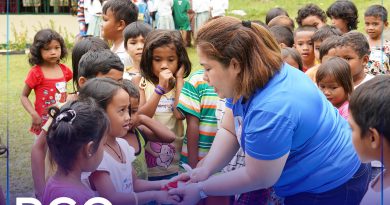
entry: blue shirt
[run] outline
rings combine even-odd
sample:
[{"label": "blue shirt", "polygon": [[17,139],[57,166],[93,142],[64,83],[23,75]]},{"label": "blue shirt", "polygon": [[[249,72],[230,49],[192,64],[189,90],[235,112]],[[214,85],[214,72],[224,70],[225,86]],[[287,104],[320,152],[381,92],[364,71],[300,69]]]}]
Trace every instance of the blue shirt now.
[{"label": "blue shirt", "polygon": [[245,153],[254,158],[261,160],[275,160],[290,152],[282,173],[274,187],[277,194],[284,197],[304,192],[321,193],[340,186],[350,179],[359,168],[360,162],[353,147],[351,137],[351,131],[348,124],[308,77],[300,71],[284,63],[280,72],[276,73],[264,87],[257,90],[246,102],[241,97],[237,102],[233,103],[232,99],[228,99],[226,105],[231,108],[233,112],[237,136],[241,138],[240,143]]}]

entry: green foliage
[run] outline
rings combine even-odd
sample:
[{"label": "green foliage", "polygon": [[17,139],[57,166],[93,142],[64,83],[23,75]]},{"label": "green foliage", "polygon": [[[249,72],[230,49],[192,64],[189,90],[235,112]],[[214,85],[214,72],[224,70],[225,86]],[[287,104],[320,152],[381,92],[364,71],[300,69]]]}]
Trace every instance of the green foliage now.
[{"label": "green foliage", "polygon": [[17,31],[14,24],[12,24],[11,29],[11,30],[14,40],[13,42],[10,42],[10,50],[15,50],[22,51],[26,49],[27,43],[28,41],[27,36],[28,32],[27,27],[23,24],[25,23],[21,22],[21,27],[25,29],[20,32],[17,32]]}]

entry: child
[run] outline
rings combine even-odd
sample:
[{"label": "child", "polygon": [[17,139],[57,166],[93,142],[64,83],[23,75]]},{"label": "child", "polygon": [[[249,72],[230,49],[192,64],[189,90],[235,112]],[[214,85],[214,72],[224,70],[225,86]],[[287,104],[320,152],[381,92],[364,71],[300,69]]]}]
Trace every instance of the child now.
[{"label": "child", "polygon": [[387,10],[383,6],[379,5],[372,5],[366,10],[364,19],[365,23],[365,30],[368,35],[368,40],[371,50],[369,61],[367,65],[367,69],[369,74],[375,75],[380,74],[390,74],[390,67],[389,63],[390,55],[390,43],[389,39],[385,39],[383,35],[382,36],[384,29],[388,27],[387,14]]},{"label": "child", "polygon": [[84,4],[85,8],[88,12],[88,18],[86,15],[86,19],[85,19],[88,25],[87,34],[88,35],[98,37],[102,36],[101,35],[100,30],[101,32],[102,14],[102,5],[104,2],[104,0],[84,0]]},{"label": "child", "polygon": [[94,197],[94,193],[83,184],[81,180],[81,173],[94,171],[102,160],[103,154],[103,138],[109,126],[109,121],[104,111],[95,104],[93,100],[83,101],[77,101],[69,102],[60,109],[55,107],[49,108],[49,113],[54,120],[49,130],[47,138],[47,142],[52,158],[58,167],[56,173],[47,182],[43,198],[43,204],[48,205],[55,199],[61,197],[69,197],[77,202],[77,204],[83,204],[90,199]]},{"label": "child", "polygon": [[351,31],[351,32],[344,34],[338,43],[336,50],[336,56],[343,58],[349,62],[353,79],[354,88],[355,88],[374,77],[372,75],[366,74],[364,69],[368,62],[370,50],[368,42],[364,35],[359,32],[355,31]]},{"label": "child", "polygon": [[174,30],[175,28],[175,26],[172,13],[173,1],[174,0],[156,0],[154,5],[157,10],[158,15],[157,24],[157,29],[161,29]]},{"label": "child", "polygon": [[102,30],[101,30],[103,38],[107,40],[112,41],[113,46],[112,46],[111,50],[120,57],[121,60],[125,67],[132,66],[132,61],[126,51],[124,47],[124,41],[122,33],[126,26],[131,23],[137,21],[138,15],[138,10],[135,4],[130,0],[108,0],[103,7],[103,17]]},{"label": "child", "polygon": [[389,111],[390,95],[389,89],[390,83],[390,76],[386,75],[380,75],[382,76],[377,76],[373,79],[358,87],[352,94],[349,107],[350,113],[349,123],[352,129],[352,141],[355,147],[357,153],[361,161],[366,163],[375,160],[381,161],[384,166],[381,171],[370,184],[367,191],[360,204],[363,205],[373,205],[388,204],[390,201],[390,178],[388,172],[390,149],[390,123],[390,109]]},{"label": "child", "polygon": [[284,26],[290,29],[292,33],[294,31],[295,25],[293,19],[287,16],[282,15],[274,18],[267,24],[269,26],[267,27],[272,27],[276,25]]},{"label": "child", "polygon": [[319,88],[324,94],[329,101],[337,108],[340,114],[343,118],[347,120],[349,115],[348,110],[348,100],[353,90],[352,79],[351,73],[349,65],[347,61],[341,58],[337,57],[333,57],[328,60],[319,66],[319,68],[316,74],[316,82]]},{"label": "child", "polygon": [[304,27],[300,27],[295,30],[294,35],[294,47],[299,53],[302,59],[303,63],[303,72],[305,72],[309,69],[315,65],[314,45],[311,39],[317,29],[314,27],[310,27],[306,26]]},{"label": "child", "polygon": [[171,143],[176,139],[175,134],[166,127],[157,121],[150,118],[144,115],[137,114],[138,109],[140,97],[138,87],[134,85],[131,81],[124,79],[123,83],[127,90],[130,96],[130,114],[131,118],[130,123],[130,129],[127,135],[123,137],[134,149],[136,158],[133,162],[133,166],[136,171],[137,178],[146,180],[148,179],[147,170],[147,166],[145,156],[145,150],[146,142],[150,141],[154,142]]},{"label": "child", "polygon": [[[41,132],[41,126],[48,120],[47,108],[51,105],[61,102],[65,102],[66,96],[66,82],[72,79],[72,71],[59,61],[66,57],[67,52],[63,38],[56,31],[49,29],[45,29],[38,31],[30,48],[29,63],[33,66],[26,77],[25,84],[21,96],[21,102],[26,111],[32,116],[32,124],[30,131],[37,135]],[[33,107],[28,97],[33,89],[35,93],[35,102]]]},{"label": "child", "polygon": [[191,7],[190,2],[189,0],[174,0],[172,10],[173,8],[173,15],[175,27],[176,30],[179,30],[181,34],[184,41],[184,42],[188,42],[187,39],[187,32],[191,30],[189,16],[188,18],[188,14],[187,14]]},{"label": "child", "polygon": [[294,43],[294,41],[293,32],[288,28],[284,26],[279,25],[275,25],[270,28],[269,29],[279,44],[280,47],[282,48],[289,47],[293,47]]},{"label": "child", "polygon": [[358,11],[355,5],[352,1],[342,0],[338,0],[329,6],[329,7],[326,12],[327,16],[331,19],[332,25],[339,29],[343,34],[349,32],[349,31],[357,29],[358,19]]},{"label": "child", "polygon": [[[107,77],[112,79],[118,81],[122,80],[123,72],[123,65],[120,60],[119,57],[107,49],[102,50],[92,51],[85,54],[80,60],[80,65],[78,73],[76,84],[77,90],[84,85],[86,81],[96,77]],[[47,178],[53,175],[56,169],[56,167],[49,164],[45,164],[45,160],[47,147],[46,138],[46,134],[51,123],[52,117],[47,122],[42,128],[43,132],[39,136],[34,144],[32,148],[31,155],[31,167],[32,173],[35,192],[36,197],[39,199],[42,197],[45,183]],[[67,100],[69,101],[76,100],[78,97],[77,91],[75,94],[69,96]],[[93,48],[97,45],[90,47]]]},{"label": "child", "polygon": [[315,32],[311,39],[314,45],[314,49],[315,57],[316,61],[320,61],[319,56],[319,49],[322,42],[326,39],[330,37],[339,36],[343,35],[342,34],[338,29],[332,26],[331,26],[326,25],[322,27]]},{"label": "child", "polygon": [[303,63],[301,57],[296,49],[287,47],[286,48],[282,48],[281,52],[283,60],[283,61],[296,68],[302,71],[303,67]]},{"label": "child", "polygon": [[135,159],[134,152],[134,148],[129,145],[124,139],[120,138],[126,135],[130,128],[130,118],[129,114],[130,102],[129,94],[123,85],[109,78],[96,78],[88,81],[80,90],[79,99],[85,99],[91,97],[96,100],[99,106],[105,110],[110,122],[110,126],[104,146],[103,159],[95,171],[85,180],[89,182],[92,189],[96,191],[98,195],[107,199],[113,204],[144,204],[154,200],[160,203],[174,203],[173,198],[165,191],[160,191],[165,182],[151,182],[137,179],[135,171],[132,167],[132,163]]},{"label": "child", "polygon": [[299,9],[298,12],[296,19],[298,26],[302,27],[303,26],[310,26],[315,27],[318,29],[326,25],[327,17],[325,13],[321,8],[314,4],[310,3]]},{"label": "child", "polygon": [[[321,63],[327,62],[326,61],[330,58],[336,56],[336,48],[340,39],[343,37],[339,36],[333,36],[332,38],[328,38],[323,41],[320,46],[319,51],[319,59]],[[309,72],[307,72],[305,73],[309,75]],[[312,81],[316,82],[315,79]]]},{"label": "child", "polygon": [[288,13],[282,8],[279,7],[271,9],[267,12],[266,16],[265,23],[268,25],[271,20],[278,16],[285,16],[289,17]]},{"label": "child", "polygon": [[88,28],[88,24],[86,22],[85,18],[86,14],[85,11],[84,0],[78,0],[77,3],[77,20],[79,23],[79,32],[78,36],[81,37],[82,37],[86,36]]},{"label": "child", "polygon": [[127,26],[123,32],[124,40],[125,43],[124,46],[132,60],[133,60],[133,66],[131,67],[125,67],[124,78],[125,79],[127,79],[132,80],[134,76],[140,77],[140,63],[143,49],[146,36],[152,31],[152,27],[145,23],[137,21],[132,23]]},{"label": "child", "polygon": [[140,92],[141,99],[139,113],[152,117],[169,128],[176,136],[175,142],[170,144],[149,142],[146,148],[146,156],[148,167],[149,180],[168,179],[177,174],[179,169],[179,161],[183,137],[183,126],[182,121],[185,117],[176,108],[179,101],[179,97],[184,83],[184,78],[188,76],[191,70],[191,64],[180,34],[178,31],[154,30],[147,36],[140,64],[142,75],[146,80],[141,80],[142,84]]}]

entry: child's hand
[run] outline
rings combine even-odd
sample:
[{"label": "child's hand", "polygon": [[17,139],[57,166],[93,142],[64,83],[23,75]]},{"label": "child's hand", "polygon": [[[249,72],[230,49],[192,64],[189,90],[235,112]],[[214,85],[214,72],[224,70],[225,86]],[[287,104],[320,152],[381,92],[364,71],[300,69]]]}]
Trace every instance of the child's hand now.
[{"label": "child's hand", "polygon": [[40,116],[36,113],[32,115],[32,125],[31,130],[35,133],[39,133],[41,130],[42,118],[41,120]]},{"label": "child's hand", "polygon": [[162,71],[159,74],[159,85],[164,89],[166,93],[170,91],[173,87],[171,87],[169,82],[171,78],[174,78],[173,73],[168,69],[166,69]]},{"label": "child's hand", "polygon": [[181,199],[180,198],[178,195],[171,195],[167,192],[169,191],[157,191],[155,195],[155,200],[160,204],[175,204],[179,203]]},{"label": "child's hand", "polygon": [[180,68],[179,67],[179,71],[178,69],[176,73],[175,72],[175,77],[178,78],[183,78],[184,74],[184,70],[185,70],[183,63]]}]

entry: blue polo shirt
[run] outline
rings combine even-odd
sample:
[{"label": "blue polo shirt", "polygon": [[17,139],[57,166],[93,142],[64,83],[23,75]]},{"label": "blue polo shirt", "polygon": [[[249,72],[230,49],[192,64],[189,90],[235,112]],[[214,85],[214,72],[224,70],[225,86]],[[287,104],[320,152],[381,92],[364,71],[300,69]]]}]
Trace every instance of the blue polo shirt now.
[{"label": "blue polo shirt", "polygon": [[304,192],[321,193],[337,187],[349,180],[359,168],[360,162],[353,147],[351,137],[351,131],[348,124],[308,77],[303,73],[285,63],[280,71],[274,75],[262,89],[258,89],[246,102],[241,98],[233,104],[232,98],[227,100],[227,107],[231,108],[234,115],[236,134],[241,135],[240,143],[246,154],[260,160],[272,160],[277,159],[290,152],[281,175],[274,187],[277,194],[284,197]]}]

